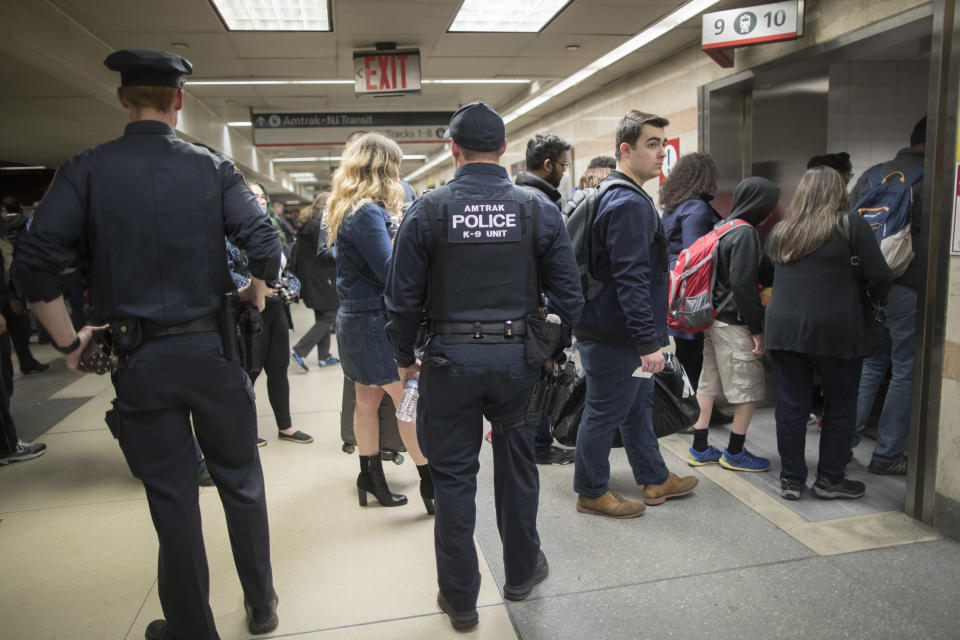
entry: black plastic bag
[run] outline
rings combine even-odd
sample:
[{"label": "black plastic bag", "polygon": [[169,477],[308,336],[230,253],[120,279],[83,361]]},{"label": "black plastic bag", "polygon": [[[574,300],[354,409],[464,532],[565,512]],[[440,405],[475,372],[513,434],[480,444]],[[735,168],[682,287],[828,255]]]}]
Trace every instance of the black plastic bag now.
[{"label": "black plastic bag", "polygon": [[695,393],[679,360],[672,354],[665,354],[665,368],[654,376],[654,386],[652,413],[654,431],[658,439],[692,426],[699,418],[700,410]]},{"label": "black plastic bag", "polygon": [[551,427],[553,437],[561,444],[568,446],[575,446],[581,417],[585,406],[586,388],[586,377],[577,371],[575,366],[572,362],[568,362],[563,369],[557,391],[553,399],[551,414]]}]

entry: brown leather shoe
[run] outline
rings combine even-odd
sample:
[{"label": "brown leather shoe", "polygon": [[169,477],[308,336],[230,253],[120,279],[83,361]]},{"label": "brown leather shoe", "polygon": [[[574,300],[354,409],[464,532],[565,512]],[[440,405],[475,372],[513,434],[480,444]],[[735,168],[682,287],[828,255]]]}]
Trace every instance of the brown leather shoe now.
[{"label": "brown leather shoe", "polygon": [[643,490],[644,496],[644,502],[648,505],[657,505],[662,503],[668,499],[687,495],[691,493],[698,483],[698,478],[691,476],[679,477],[672,473],[669,473],[668,478],[664,483],[657,485],[646,485]]},{"label": "brown leather shoe", "polygon": [[617,495],[613,491],[609,491],[598,498],[588,498],[582,495],[578,495],[576,510],[583,513],[622,519],[638,517],[644,513],[646,507],[643,503],[626,500]]}]

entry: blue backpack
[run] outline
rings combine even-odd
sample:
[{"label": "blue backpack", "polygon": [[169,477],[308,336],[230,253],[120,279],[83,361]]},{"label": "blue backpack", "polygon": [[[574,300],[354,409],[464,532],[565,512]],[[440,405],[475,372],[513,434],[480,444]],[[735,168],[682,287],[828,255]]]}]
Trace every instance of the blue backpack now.
[{"label": "blue backpack", "polygon": [[898,277],[904,273],[914,256],[911,234],[912,187],[923,178],[923,167],[917,168],[909,176],[900,171],[894,171],[884,176],[881,165],[877,164],[865,172],[871,188],[853,206],[853,213],[860,215],[870,224],[883,255],[894,276]]}]

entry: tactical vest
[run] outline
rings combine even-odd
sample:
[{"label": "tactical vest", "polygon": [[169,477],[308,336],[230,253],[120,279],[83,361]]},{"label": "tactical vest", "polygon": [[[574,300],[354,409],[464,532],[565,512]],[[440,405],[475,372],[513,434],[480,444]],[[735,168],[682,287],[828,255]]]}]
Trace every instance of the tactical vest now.
[{"label": "tactical vest", "polygon": [[429,279],[430,292],[426,315],[432,322],[493,323],[519,320],[539,307],[538,264],[536,250],[539,210],[533,196],[521,188],[509,185],[483,198],[452,185],[447,185],[423,195],[423,204],[433,236],[432,255]]}]

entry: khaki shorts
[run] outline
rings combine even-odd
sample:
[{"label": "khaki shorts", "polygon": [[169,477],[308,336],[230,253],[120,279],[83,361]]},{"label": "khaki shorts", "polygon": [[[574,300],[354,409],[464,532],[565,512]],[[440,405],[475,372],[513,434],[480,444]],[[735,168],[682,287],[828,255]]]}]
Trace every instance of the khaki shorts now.
[{"label": "khaki shorts", "polygon": [[730,325],[716,321],[705,332],[703,366],[698,385],[697,394],[715,397],[723,393],[729,403],[737,404],[762,400],[765,394],[764,367],[759,356],[752,353],[754,342],[747,326],[739,325]]}]

